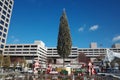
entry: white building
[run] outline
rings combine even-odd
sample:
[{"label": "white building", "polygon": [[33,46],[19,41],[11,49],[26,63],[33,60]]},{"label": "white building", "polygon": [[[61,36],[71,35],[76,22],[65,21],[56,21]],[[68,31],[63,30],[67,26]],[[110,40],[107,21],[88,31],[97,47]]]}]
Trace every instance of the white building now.
[{"label": "white building", "polygon": [[15,58],[19,57],[23,58],[24,57],[27,61],[27,63],[32,63],[33,60],[39,60],[41,64],[42,62],[43,64],[46,63],[47,58],[46,53],[47,55],[47,48],[46,48],[44,43],[41,41],[36,41],[32,44],[8,44],[5,46],[4,55],[10,55],[12,59],[13,58],[17,57]]},{"label": "white building", "polygon": [[[92,44],[91,45],[90,44],[91,48],[84,48],[72,47],[71,53],[65,61],[67,61],[73,63],[78,59],[78,55],[81,53],[84,53],[88,58],[93,59],[97,58],[98,57],[104,55],[102,56],[106,55],[106,49],[109,49],[107,48],[99,48],[97,47],[97,43]],[[62,60],[58,54],[57,51],[56,47],[48,47],[47,52],[47,57],[48,59],[52,59],[52,62],[58,64],[58,63],[62,63]],[[120,53],[120,48],[108,48],[111,50],[115,52]]]},{"label": "white building", "polygon": [[[5,46],[4,55],[10,55],[12,57],[23,57],[21,58],[25,57],[25,59],[26,59],[28,63],[32,63],[33,60],[37,59],[41,62],[39,63],[47,64],[45,63],[51,61],[53,63],[51,64],[56,64],[60,66],[62,66],[63,60],[58,54],[57,52],[57,48],[55,47],[48,47],[46,48],[44,43],[41,41],[36,41],[32,44],[8,44]],[[79,66],[78,61],[78,57],[80,53],[84,53],[86,56],[92,60],[102,55],[105,55],[106,53],[106,49],[109,49],[107,48],[97,48],[97,45],[95,49],[95,47],[93,48],[84,48],[72,47],[71,53],[68,57],[68,58],[65,59],[65,64],[73,64],[73,66],[75,65]],[[120,53],[120,48],[108,48],[111,50],[115,52]],[[53,65],[54,67],[57,65]]]},{"label": "white building", "polygon": [[2,54],[4,49],[4,47],[6,43],[7,36],[10,22],[10,20],[12,12],[14,1],[15,0],[0,0],[0,54]]}]

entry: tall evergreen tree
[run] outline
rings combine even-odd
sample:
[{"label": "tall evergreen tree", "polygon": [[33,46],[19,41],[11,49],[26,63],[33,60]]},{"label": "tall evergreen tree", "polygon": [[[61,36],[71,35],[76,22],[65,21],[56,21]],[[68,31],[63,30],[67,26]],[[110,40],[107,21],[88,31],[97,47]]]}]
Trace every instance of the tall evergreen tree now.
[{"label": "tall evergreen tree", "polygon": [[64,59],[68,57],[71,52],[71,48],[72,44],[71,38],[70,31],[67,18],[66,13],[64,8],[62,15],[60,19],[59,30],[58,36],[57,49],[58,53],[63,59],[63,67],[64,65]]}]

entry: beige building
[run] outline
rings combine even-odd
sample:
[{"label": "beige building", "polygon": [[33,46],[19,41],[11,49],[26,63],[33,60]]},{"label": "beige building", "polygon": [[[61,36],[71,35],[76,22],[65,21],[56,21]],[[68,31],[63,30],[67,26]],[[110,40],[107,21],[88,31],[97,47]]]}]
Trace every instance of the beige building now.
[{"label": "beige building", "polygon": [[97,48],[97,43],[93,42],[90,44],[90,48]]},{"label": "beige building", "polygon": [[117,44],[113,44],[112,47],[113,48],[120,48],[120,43],[115,43]]}]

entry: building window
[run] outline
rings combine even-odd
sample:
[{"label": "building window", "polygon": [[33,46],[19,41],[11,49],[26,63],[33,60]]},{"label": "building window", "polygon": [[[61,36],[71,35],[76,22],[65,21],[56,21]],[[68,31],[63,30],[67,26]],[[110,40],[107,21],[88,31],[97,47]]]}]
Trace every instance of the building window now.
[{"label": "building window", "polygon": [[16,49],[16,51],[22,51],[22,49]]},{"label": "building window", "polygon": [[8,19],[10,16],[8,13],[7,15]]},{"label": "building window", "polygon": [[24,48],[29,48],[30,46],[29,45],[25,45]]},{"label": "building window", "polygon": [[10,48],[15,48],[14,44],[13,46],[10,46]]},{"label": "building window", "polygon": [[9,8],[8,10],[9,14],[11,12]]},{"label": "building window", "polygon": [[6,13],[3,9],[3,14],[6,15]]},{"label": "building window", "polygon": [[11,9],[11,5],[9,5],[10,10]]},{"label": "building window", "polygon": [[0,6],[4,5],[2,4],[4,3],[0,2]]},{"label": "building window", "polygon": [[3,30],[3,28],[0,24],[0,30]]},{"label": "building window", "polygon": [[0,12],[2,10],[1,6],[0,8]]},{"label": "building window", "polygon": [[49,49],[47,50],[51,50],[53,49]]},{"label": "building window", "polygon": [[9,51],[15,51],[15,49],[9,49]]},{"label": "building window", "polygon": [[29,49],[23,49],[23,51],[29,51]]},{"label": "building window", "polygon": [[9,19],[6,19],[6,22],[9,22]]},{"label": "building window", "polygon": [[2,39],[2,43],[5,43],[5,39]]},{"label": "building window", "polygon": [[1,44],[1,48],[4,48],[4,46],[5,45]]},{"label": "building window", "polygon": [[9,2],[12,4],[12,1]]},{"label": "building window", "polygon": [[17,48],[22,48],[22,45],[18,45]]},{"label": "building window", "polygon": [[16,52],[16,54],[21,54],[21,52]]},{"label": "building window", "polygon": [[1,19],[0,24],[4,25],[4,20],[3,22]]},{"label": "building window", "polygon": [[4,32],[7,32],[7,29],[5,27]]},{"label": "building window", "polygon": [[23,52],[23,54],[29,54],[29,52]]},{"label": "building window", "polygon": [[9,2],[5,1],[5,4],[8,5],[8,3]]},{"label": "building window", "polygon": [[9,24],[5,23],[5,26],[8,27],[8,25]]},{"label": "building window", "polygon": [[36,54],[36,52],[30,52],[30,54]]},{"label": "building window", "polygon": [[1,37],[2,33],[0,30],[0,35]]},{"label": "building window", "polygon": [[4,9],[7,10],[7,8],[8,7],[4,6]]},{"label": "building window", "polygon": [[3,15],[2,14],[2,19],[6,20],[5,19],[5,16]]},{"label": "building window", "polygon": [[6,34],[4,32],[3,37],[6,38]]},{"label": "building window", "polygon": [[5,48],[8,48],[10,46],[5,46]]},{"label": "building window", "polygon": [[38,46],[36,45],[31,45],[32,48],[36,48]]},{"label": "building window", "polygon": [[37,49],[29,49],[32,51],[37,51]]}]

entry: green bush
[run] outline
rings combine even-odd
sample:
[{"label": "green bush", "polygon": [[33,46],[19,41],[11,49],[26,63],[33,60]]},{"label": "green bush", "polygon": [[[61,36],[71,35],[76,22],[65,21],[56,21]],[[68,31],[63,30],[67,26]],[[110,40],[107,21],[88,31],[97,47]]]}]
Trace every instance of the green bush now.
[{"label": "green bush", "polygon": [[82,73],[82,70],[81,69],[77,69],[76,71],[75,69],[74,75],[78,75],[78,73]]},{"label": "green bush", "polygon": [[64,70],[61,70],[60,74],[67,75],[68,75],[68,71]]}]

